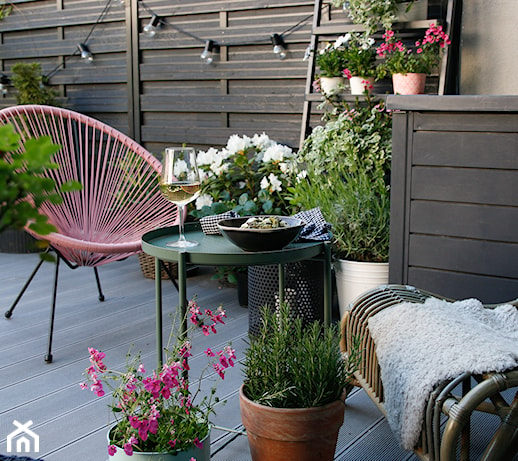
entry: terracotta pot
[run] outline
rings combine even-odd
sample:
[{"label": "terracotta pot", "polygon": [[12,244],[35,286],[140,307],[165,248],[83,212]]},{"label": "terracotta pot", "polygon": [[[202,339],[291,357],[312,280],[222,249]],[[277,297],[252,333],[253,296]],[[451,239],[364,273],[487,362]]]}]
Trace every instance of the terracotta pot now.
[{"label": "terracotta pot", "polygon": [[372,94],[372,88],[374,81],[374,77],[368,77],[352,76],[349,80],[350,90],[351,94],[356,95],[363,95],[366,86],[368,90],[368,94]]},{"label": "terracotta pot", "polygon": [[417,94],[422,94],[424,93],[426,78],[426,74],[422,73],[408,73],[406,74],[393,74],[392,77],[394,94],[408,95]]},{"label": "terracotta pot", "polygon": [[258,404],[248,399],[244,393],[244,386],[240,388],[240,405],[242,422],[246,429],[252,458],[253,461],[278,461],[295,460],[300,461],[333,460],[340,428],[343,424],[345,407],[344,400],[338,400],[327,405],[319,407],[295,409],[274,408]]}]

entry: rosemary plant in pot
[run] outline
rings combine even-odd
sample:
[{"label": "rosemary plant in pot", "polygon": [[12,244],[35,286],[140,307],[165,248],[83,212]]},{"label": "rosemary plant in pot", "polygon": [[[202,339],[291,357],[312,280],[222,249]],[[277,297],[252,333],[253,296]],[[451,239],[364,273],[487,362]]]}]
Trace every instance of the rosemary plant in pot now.
[{"label": "rosemary plant in pot", "polygon": [[287,304],[282,304],[276,312],[266,307],[262,309],[263,322],[259,335],[252,337],[245,353],[244,371],[245,379],[240,391],[240,404],[242,421],[246,429],[253,461],[295,460],[300,461],[333,460],[339,431],[344,419],[344,390],[350,379],[355,367],[357,354],[352,352],[346,360],[340,350],[340,332],[337,324],[327,325],[316,322],[304,326],[302,319],[293,317]]},{"label": "rosemary plant in pot", "polygon": [[[392,131],[391,114],[386,111],[382,101],[378,102],[367,96],[363,104],[357,101],[353,107],[347,104],[323,126],[316,127],[306,140],[300,154],[302,169],[297,182],[290,190],[292,194],[292,204],[301,209],[320,208],[325,218],[332,226],[332,246],[340,309],[342,316],[351,301],[364,290],[388,282],[388,265],[390,222],[390,163],[392,143]],[[349,269],[360,270],[359,274],[350,274]],[[343,285],[344,280],[356,283]],[[370,266],[374,263],[374,273]]]}]

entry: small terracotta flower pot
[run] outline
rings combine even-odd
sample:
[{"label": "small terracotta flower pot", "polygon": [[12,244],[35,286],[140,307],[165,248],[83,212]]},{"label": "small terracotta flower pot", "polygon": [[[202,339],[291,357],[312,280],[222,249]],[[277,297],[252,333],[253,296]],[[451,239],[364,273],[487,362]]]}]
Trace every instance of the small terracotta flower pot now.
[{"label": "small terracotta flower pot", "polygon": [[244,386],[240,388],[240,405],[242,422],[246,429],[251,453],[253,461],[284,461],[288,460],[307,461],[333,461],[335,453],[339,430],[343,423],[345,408],[344,400],[339,400],[320,407],[294,409],[274,408],[258,404],[248,399],[244,392]]}]

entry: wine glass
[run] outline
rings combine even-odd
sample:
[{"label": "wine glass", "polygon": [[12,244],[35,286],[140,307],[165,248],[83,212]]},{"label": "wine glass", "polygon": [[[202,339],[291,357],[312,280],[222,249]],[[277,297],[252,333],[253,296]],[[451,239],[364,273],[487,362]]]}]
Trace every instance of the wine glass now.
[{"label": "wine glass", "polygon": [[179,215],[179,237],[177,241],[169,242],[165,245],[174,248],[188,248],[198,245],[198,242],[189,241],[185,239],[184,230],[184,207],[199,196],[200,192],[200,178],[196,162],[196,156],[194,148],[184,147],[167,147],[165,151],[162,163],[162,172],[159,181],[160,191],[164,198],[178,205]]}]

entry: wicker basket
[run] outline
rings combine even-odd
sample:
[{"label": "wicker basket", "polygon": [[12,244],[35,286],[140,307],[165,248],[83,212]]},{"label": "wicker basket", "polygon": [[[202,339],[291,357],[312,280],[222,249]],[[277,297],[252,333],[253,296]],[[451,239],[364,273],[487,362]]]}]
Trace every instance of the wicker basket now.
[{"label": "wicker basket", "polygon": [[[141,252],[138,256],[139,263],[143,274],[145,278],[155,279],[155,258],[145,253]],[[164,264],[172,274],[173,278],[177,278],[178,267],[177,263],[163,261]],[[165,270],[162,267],[161,272],[161,279],[165,280],[169,278]]]}]

